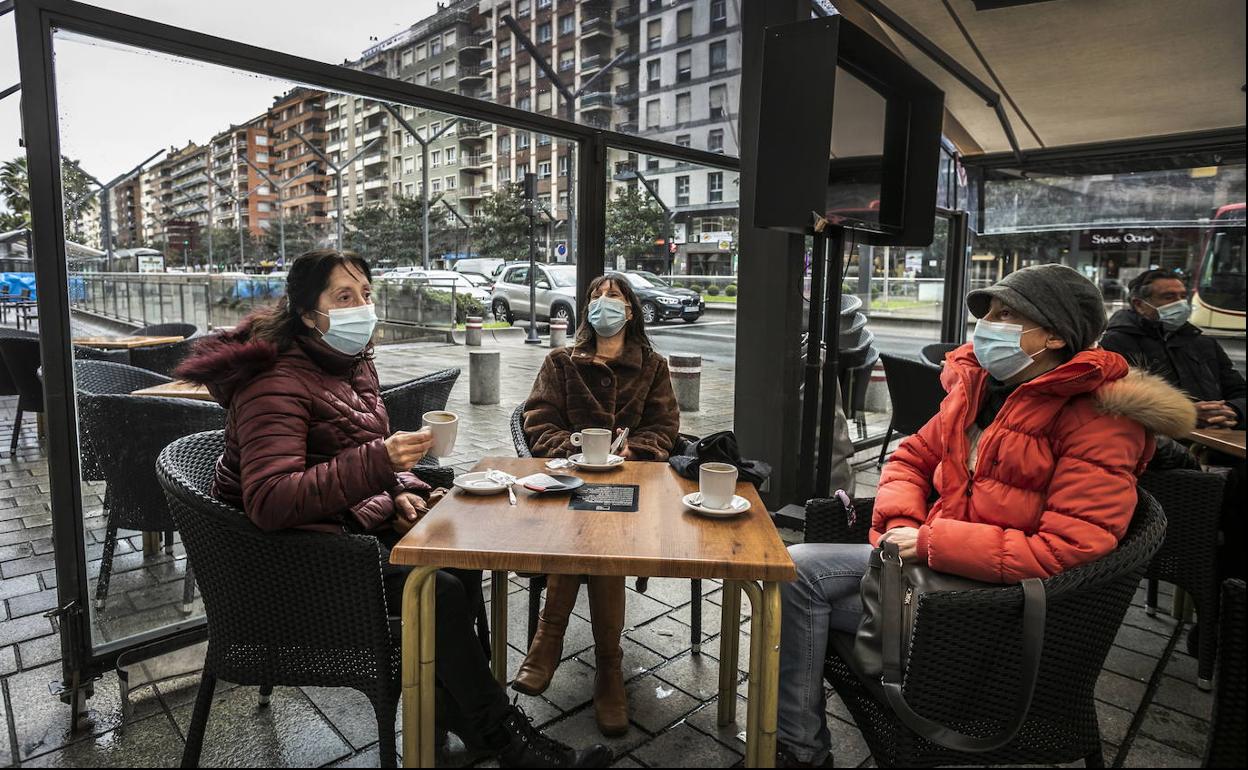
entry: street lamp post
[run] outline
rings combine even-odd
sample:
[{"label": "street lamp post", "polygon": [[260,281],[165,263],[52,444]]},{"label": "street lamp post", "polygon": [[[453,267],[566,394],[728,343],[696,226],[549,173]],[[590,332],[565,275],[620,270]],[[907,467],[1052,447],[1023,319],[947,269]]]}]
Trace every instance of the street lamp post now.
[{"label": "street lamp post", "polygon": [[674,255],[671,249],[675,242],[675,219],[677,214],[668,207],[659,195],[654,182],[645,177],[643,173],[637,168],[631,168],[618,172],[615,176],[616,181],[626,181],[635,180],[639,181],[648,194],[661,208],[671,226],[666,241],[668,275],[673,275]]},{"label": "street lamp post", "polygon": [[527,336],[525,340],[525,344],[540,344],[540,339],[537,334],[536,325],[536,253],[535,230],[536,204],[536,175],[531,172],[526,172],[523,181],[523,189],[526,202],[525,208],[528,221],[529,263],[528,279],[530,299],[529,306],[529,327]]},{"label": "street lamp post", "polygon": [[284,266],[286,257],[284,227],[284,193],[287,188],[300,178],[311,174],[314,169],[306,169],[298,174],[283,182],[277,182],[266,172],[247,158],[243,158],[276,192],[278,218],[279,222],[279,249],[280,261]]},{"label": "street lamp post", "polygon": [[[526,50],[533,60],[555,87],[564,100],[568,115],[568,120],[576,122],[575,102],[580,98],[621,60],[628,55],[627,51],[620,53],[578,89],[574,91],[567,85],[523,30],[514,17],[508,14],[501,17],[501,21],[508,26],[517,40]],[[575,142],[568,147],[569,166],[568,181],[568,232],[569,254],[575,262],[576,257],[575,192]]]},{"label": "street lamp post", "polygon": [[472,239],[471,226],[470,222],[461,215],[456,208],[447,202],[444,198],[440,198],[438,202],[442,204],[463,226],[465,231],[465,257],[471,257],[472,250],[471,247]]},{"label": "street lamp post", "polygon": [[334,163],[327,154],[318,148],[298,131],[298,129],[291,128],[292,132],[316,155],[330,168],[334,171],[335,177],[337,214],[336,219],[336,243],[339,250],[343,249],[343,220],[342,197],[342,172],[358,159],[366,154],[373,145],[381,140],[381,136],[368,143],[358,152],[341,165]]},{"label": "street lamp post", "polygon": [[435,133],[426,139],[404,118],[397,106],[390,104],[382,105],[396,120],[421,146],[422,162],[422,197],[423,267],[427,270],[430,265],[429,228],[430,190],[429,170],[430,166],[429,155],[429,145],[444,134],[458,122],[459,118],[452,118]]}]

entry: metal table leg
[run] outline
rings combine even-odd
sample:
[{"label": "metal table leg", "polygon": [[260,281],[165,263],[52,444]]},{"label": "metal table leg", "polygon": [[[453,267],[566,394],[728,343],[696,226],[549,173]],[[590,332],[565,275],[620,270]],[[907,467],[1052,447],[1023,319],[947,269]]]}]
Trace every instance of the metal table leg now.
[{"label": "metal table leg", "polygon": [[410,572],[405,584],[402,605],[402,645],[403,767],[433,767],[435,759],[434,722],[435,714],[435,644],[434,629],[437,567],[419,567]]},{"label": "metal table leg", "polygon": [[751,602],[751,631],[750,664],[747,707],[746,750],[745,767],[774,767],[775,760],[778,711],[778,670],[780,634],[780,596],[778,583],[768,581],[761,586],[753,582],[741,583]]},{"label": "metal table leg", "polygon": [[736,715],[737,662],[739,655],[741,585],[735,581],[725,580],[723,584],[720,640],[718,718],[718,725],[722,727],[735,723]]},{"label": "metal table leg", "polygon": [[492,571],[491,576],[491,668],[496,679],[503,687],[507,685],[508,669],[507,665],[508,651],[507,635],[508,591],[508,571]]}]

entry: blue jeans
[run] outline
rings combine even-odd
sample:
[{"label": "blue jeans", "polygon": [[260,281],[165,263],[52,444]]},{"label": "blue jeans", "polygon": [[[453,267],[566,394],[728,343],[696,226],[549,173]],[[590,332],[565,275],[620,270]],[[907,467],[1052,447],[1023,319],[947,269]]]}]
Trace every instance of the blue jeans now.
[{"label": "blue jeans", "polygon": [[791,546],[789,552],[796,566],[797,577],[794,582],[781,585],[782,613],[778,725],[778,740],[787,746],[797,761],[821,765],[831,751],[830,734],[826,722],[823,674],[830,630],[856,633],[862,613],[859,588],[872,548],[867,544],[841,544],[811,543]]}]

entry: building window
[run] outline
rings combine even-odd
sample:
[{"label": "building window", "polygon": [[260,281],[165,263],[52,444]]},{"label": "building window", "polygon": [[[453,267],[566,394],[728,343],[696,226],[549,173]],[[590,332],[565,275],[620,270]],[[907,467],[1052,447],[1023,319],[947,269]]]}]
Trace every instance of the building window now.
[{"label": "building window", "polygon": [[442,154],[440,150],[434,150],[430,152],[430,161],[431,167],[435,168],[441,166],[441,156]]},{"label": "building window", "polygon": [[266,146],[268,143],[268,136],[260,134],[255,136],[255,144],[259,146]]},{"label": "building window", "polygon": [[678,12],[677,17],[677,40],[686,40],[692,37],[693,33],[693,13],[692,9],[686,9]]},{"label": "building window", "polygon": [[550,145],[551,141],[550,135],[544,134],[539,133],[537,139],[537,146],[546,146]]},{"label": "building window", "polygon": [[552,0],[538,0],[537,6],[538,10],[550,8],[552,4]]},{"label": "building window", "polygon": [[676,99],[676,119],[677,123],[684,123],[691,121],[691,104],[692,100],[689,92],[677,94]]},{"label": "building window", "polygon": [[530,95],[526,95],[517,100],[517,107],[522,110],[531,111],[532,105],[532,100]]},{"label": "building window", "polygon": [[568,156],[564,155],[558,158],[558,176],[568,176],[569,164],[569,160]]},{"label": "building window", "polygon": [[528,84],[530,80],[531,64],[526,64],[516,68],[516,81],[518,86],[522,87]]},{"label": "building window", "polygon": [[499,90],[508,90],[511,86],[511,72],[504,70],[499,72],[497,82]]},{"label": "building window", "polygon": [[655,171],[659,170],[660,162],[658,157],[654,156],[647,156],[646,165],[646,171]]},{"label": "building window", "polygon": [[537,105],[538,112],[547,113],[551,110],[552,102],[552,96],[550,91],[546,90],[543,90],[538,92]]},{"label": "building window", "polygon": [[429,42],[429,53],[431,57],[439,55],[443,49],[442,41],[440,37],[436,37]]},{"label": "building window", "polygon": [[413,174],[415,171],[414,157],[409,156],[403,159],[403,174]]},{"label": "building window", "polygon": [[559,18],[559,35],[564,35],[573,33],[575,30],[575,18],[573,14],[567,14]]},{"label": "building window", "polygon": [[660,89],[661,85],[661,61],[658,57],[646,62],[647,82],[647,91],[656,91]]},{"label": "building window", "polygon": [[721,153],[725,150],[723,146],[724,134],[723,129],[712,129],[708,134],[707,149],[712,152],[717,152]]},{"label": "building window", "polygon": [[509,58],[511,53],[511,46],[510,42],[503,42],[498,45],[498,59],[501,61]]},{"label": "building window", "polygon": [[530,134],[527,132],[521,132],[516,135],[516,141],[515,145],[517,150],[523,150],[528,148],[530,143]]},{"label": "building window", "polygon": [[723,85],[713,86],[709,90],[710,117],[713,119],[722,119],[727,117],[727,88]]},{"label": "building window", "polygon": [[675,181],[676,183],[676,205],[688,205],[690,200],[690,176],[678,176]]},{"label": "building window", "polygon": [[710,72],[713,73],[725,71],[727,68],[727,45],[726,41],[719,41],[710,44]]},{"label": "building window", "polygon": [[647,27],[648,48],[652,49],[660,46],[662,41],[662,19],[655,19],[648,22]]},{"label": "building window", "polygon": [[421,85],[426,85],[427,81],[427,71],[423,71],[416,73],[414,84]]},{"label": "building window", "polygon": [[456,72],[456,64],[454,60],[449,60],[443,66],[443,73],[445,78],[449,79],[454,77]]},{"label": "building window", "polygon": [[405,67],[411,65],[414,60],[414,50],[410,47],[403,50],[401,56],[401,65]]},{"label": "building window", "polygon": [[708,174],[708,200],[712,203],[719,203],[723,201],[723,175],[721,171]]},{"label": "building window", "polygon": [[558,203],[559,207],[562,211],[566,212],[569,204],[569,194],[566,192],[560,192],[558,198]]},{"label": "building window", "polygon": [[445,179],[445,190],[452,190],[456,189],[457,183],[457,178],[454,176],[446,176]]},{"label": "building window", "polygon": [[715,31],[725,29],[727,25],[726,0],[712,0],[710,4],[710,30]]},{"label": "building window", "polygon": [[404,192],[405,196],[410,198],[414,196],[415,187],[414,184],[409,183],[409,184],[404,185]]},{"label": "building window", "polygon": [[537,26],[537,43],[548,43],[552,38],[552,30],[550,22],[545,22]]},{"label": "building window", "polygon": [[497,141],[498,154],[501,156],[506,156],[510,155],[511,149],[511,137],[506,135],[500,137]]},{"label": "building window", "polygon": [[453,147],[448,147],[445,151],[445,160],[448,165],[456,163],[456,149]]},{"label": "building window", "polygon": [[688,134],[681,134],[676,136],[675,141],[675,145],[682,147],[691,147],[691,136]]},{"label": "building window", "polygon": [[443,36],[442,41],[445,48],[449,49],[454,47],[456,39],[454,30],[446,32]]},{"label": "building window", "polygon": [[442,179],[432,179],[431,182],[431,192],[438,193],[442,191]]},{"label": "building window", "polygon": [[657,98],[646,102],[646,123],[645,128],[656,128],[660,126],[660,102]]},{"label": "building window", "polygon": [[509,181],[511,177],[511,170],[509,166],[497,167],[496,174],[496,178],[500,183]]},{"label": "building window", "polygon": [[548,161],[543,161],[538,163],[538,169],[537,171],[539,179],[549,179],[551,175],[551,163]]},{"label": "building window", "polygon": [[429,71],[429,83],[432,84],[440,82],[442,78],[442,68],[439,66],[434,66]]},{"label": "building window", "polygon": [[426,45],[422,44],[416,47],[416,61],[422,61],[427,58],[427,50]]},{"label": "building window", "polygon": [[429,126],[430,136],[436,135],[441,129],[441,122],[434,122]]},{"label": "building window", "polygon": [[560,72],[567,72],[575,67],[575,49],[568,49],[560,51],[558,61],[558,68]]},{"label": "building window", "polygon": [[692,51],[682,51],[677,54],[677,82],[686,82],[692,79]]},{"label": "building window", "polygon": [[662,0],[648,0],[648,10],[653,11],[662,9]]},{"label": "building window", "polygon": [[516,7],[516,17],[527,17],[529,14],[531,5],[530,0],[518,0]]}]

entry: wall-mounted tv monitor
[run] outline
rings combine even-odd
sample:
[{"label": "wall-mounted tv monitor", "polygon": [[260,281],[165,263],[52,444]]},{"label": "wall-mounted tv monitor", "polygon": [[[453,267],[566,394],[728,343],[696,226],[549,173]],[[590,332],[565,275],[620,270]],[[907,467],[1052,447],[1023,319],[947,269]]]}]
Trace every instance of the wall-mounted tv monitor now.
[{"label": "wall-mounted tv monitor", "polygon": [[899,56],[840,16],[769,27],[765,34],[755,213],[756,226],[802,233],[811,233],[818,214],[831,224],[861,231],[860,241],[884,245],[928,245],[933,234],[944,94]]}]

